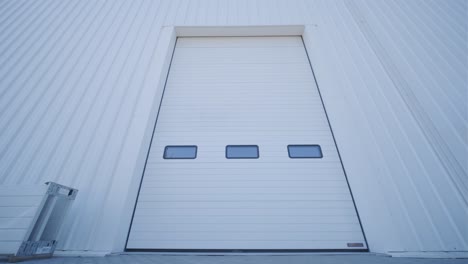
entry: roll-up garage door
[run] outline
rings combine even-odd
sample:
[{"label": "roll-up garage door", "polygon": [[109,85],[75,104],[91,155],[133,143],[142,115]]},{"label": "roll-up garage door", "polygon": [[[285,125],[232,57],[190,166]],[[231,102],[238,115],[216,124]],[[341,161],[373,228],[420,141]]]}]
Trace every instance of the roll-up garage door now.
[{"label": "roll-up garage door", "polygon": [[202,37],[198,38],[178,38],[149,153],[127,243],[127,249],[168,250],[365,250],[367,247],[353,201],[301,37]]}]

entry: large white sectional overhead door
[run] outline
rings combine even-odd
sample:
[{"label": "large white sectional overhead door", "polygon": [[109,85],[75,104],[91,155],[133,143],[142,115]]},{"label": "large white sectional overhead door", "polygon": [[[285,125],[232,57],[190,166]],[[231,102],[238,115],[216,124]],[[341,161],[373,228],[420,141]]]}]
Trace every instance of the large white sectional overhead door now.
[{"label": "large white sectional overhead door", "polygon": [[199,37],[195,38],[178,38],[144,173],[126,249],[173,250],[365,250],[367,247],[347,182],[301,37]]}]

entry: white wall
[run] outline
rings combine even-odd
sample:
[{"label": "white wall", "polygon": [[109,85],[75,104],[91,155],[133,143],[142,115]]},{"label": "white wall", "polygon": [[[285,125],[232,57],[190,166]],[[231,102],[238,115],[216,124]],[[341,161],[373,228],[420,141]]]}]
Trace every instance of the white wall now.
[{"label": "white wall", "polygon": [[64,1],[54,0],[34,1],[0,1],[0,184],[37,183],[51,180],[80,189],[60,244],[64,250],[98,252],[121,251],[127,234],[132,205],[140,177],[150,129],[153,124],[166,67],[174,36],[167,26],[182,25],[278,25],[307,24],[304,38],[358,208],[371,251],[384,252],[468,251],[468,156],[467,123],[468,76],[467,19],[468,5],[466,1],[383,1],[215,1],[202,0],[151,1]]}]

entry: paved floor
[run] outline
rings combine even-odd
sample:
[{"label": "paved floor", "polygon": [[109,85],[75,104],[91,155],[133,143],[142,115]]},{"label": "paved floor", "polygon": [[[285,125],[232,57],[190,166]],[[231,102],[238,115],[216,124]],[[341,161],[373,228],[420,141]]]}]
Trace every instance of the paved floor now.
[{"label": "paved floor", "polygon": [[[384,256],[369,254],[315,255],[284,255],[268,256],[264,255],[230,256],[209,256],[193,255],[189,256],[185,255],[157,255],[148,254],[144,255],[121,255],[102,257],[56,257],[52,259],[40,260],[31,260],[22,262],[26,264],[160,264],[237,264],[305,264],[313,263],[322,264],[415,264],[468,264],[468,259],[430,259],[408,258],[395,258]],[[4,263],[7,261],[0,258],[0,263]]]}]

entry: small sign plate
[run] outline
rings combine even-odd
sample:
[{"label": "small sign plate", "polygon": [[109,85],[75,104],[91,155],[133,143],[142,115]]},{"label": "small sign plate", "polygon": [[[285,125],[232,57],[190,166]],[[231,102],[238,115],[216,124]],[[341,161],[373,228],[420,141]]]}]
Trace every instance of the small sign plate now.
[{"label": "small sign plate", "polygon": [[364,246],[363,243],[347,243],[347,246],[350,247],[363,247]]}]

